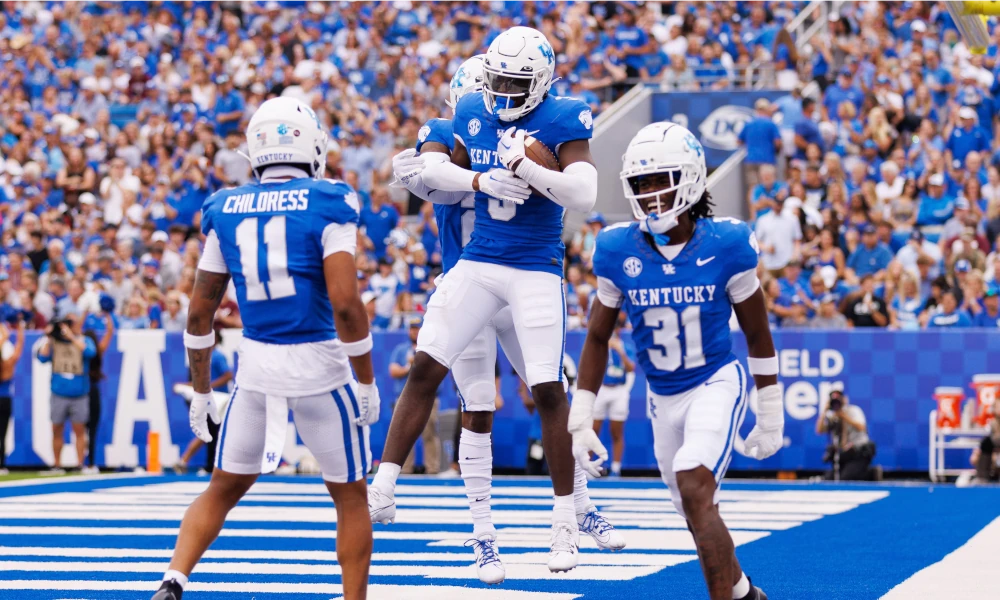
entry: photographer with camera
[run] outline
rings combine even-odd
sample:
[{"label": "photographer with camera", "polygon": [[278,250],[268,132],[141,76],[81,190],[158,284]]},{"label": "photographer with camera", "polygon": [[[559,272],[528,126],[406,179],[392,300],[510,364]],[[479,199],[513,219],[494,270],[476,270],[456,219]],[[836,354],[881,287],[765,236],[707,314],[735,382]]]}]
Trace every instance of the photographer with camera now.
[{"label": "photographer with camera", "polygon": [[[21,311],[10,310],[5,316],[5,323],[0,323],[0,475],[8,474],[6,467],[6,438],[9,424],[12,414],[13,380],[15,367],[21,356],[25,337],[25,325]],[[11,343],[12,329],[17,332],[16,342]]]},{"label": "photographer with camera", "polygon": [[38,359],[43,363],[52,362],[50,410],[53,430],[54,473],[60,473],[61,452],[64,444],[63,435],[65,422],[69,419],[75,436],[78,463],[82,468],[87,448],[86,429],[89,418],[90,362],[98,351],[92,339],[83,335],[82,330],[83,320],[77,315],[72,313],[54,321],[45,329],[46,337],[38,351]]},{"label": "photographer with camera", "polygon": [[825,410],[820,410],[816,424],[816,434],[830,434],[831,442],[823,458],[824,462],[831,462],[833,467],[824,477],[829,480],[881,480],[881,467],[869,467],[875,454],[875,446],[868,437],[865,414],[859,406],[849,404],[848,399],[842,391],[835,390],[830,393]]}]

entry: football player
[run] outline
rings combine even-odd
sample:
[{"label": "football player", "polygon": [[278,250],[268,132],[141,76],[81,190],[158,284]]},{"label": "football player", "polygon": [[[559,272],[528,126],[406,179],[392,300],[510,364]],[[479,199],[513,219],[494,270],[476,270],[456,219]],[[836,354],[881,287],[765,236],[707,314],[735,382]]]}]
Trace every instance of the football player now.
[{"label": "football player", "polygon": [[[456,360],[452,368],[462,403],[462,430],[459,445],[459,462],[474,523],[473,539],[469,541],[475,552],[478,576],[482,582],[490,584],[500,583],[504,576],[490,510],[492,479],[492,454],[491,433],[496,394],[495,373],[497,338],[521,379],[525,379],[524,363],[509,306],[499,311]],[[445,274],[458,263],[463,247],[470,241],[475,220],[475,192],[443,192],[428,188],[420,176],[427,164],[450,161],[455,144],[451,119],[433,119],[420,128],[416,149],[402,152],[394,159],[394,173],[401,183],[417,196],[433,202],[441,242],[443,269]],[[576,486],[581,486],[580,490],[574,489],[574,503],[580,528],[591,536],[601,549],[619,550],[625,546],[624,539],[604,518],[590,500],[583,471],[577,466]],[[451,82],[449,106],[453,108],[464,95],[481,92],[483,79],[483,55],[477,55],[465,61],[456,72]],[[372,513],[376,522],[391,520],[392,506]]]},{"label": "football player", "polygon": [[219,421],[209,379],[214,315],[232,278],[244,326],[236,384],[221,424],[216,463],[208,489],[197,498],[185,514],[169,569],[154,600],[179,600],[192,569],[218,535],[228,514],[261,474],[275,470],[281,457],[289,409],[293,412],[297,432],[318,463],[337,512],[337,553],[342,572],[345,599],[365,597],[372,546],[371,522],[366,517],[366,475],[371,461],[368,426],[378,420],[380,406],[371,360],[372,341],[365,310],[358,294],[354,259],[359,213],[357,194],[343,182],[323,179],[328,137],[313,110],[296,99],[278,98],[265,101],[251,119],[247,131],[250,159],[257,182],[216,192],[206,200],[202,210],[202,229],[207,241],[198,267],[184,339],[188,351],[194,391],[190,411],[191,430],[206,443],[211,441],[206,419]]},{"label": "football player", "polygon": [[[567,208],[589,213],[596,199],[596,172],[588,145],[594,123],[588,106],[579,100],[548,95],[555,63],[552,47],[538,30],[517,26],[500,34],[490,46],[483,61],[484,79],[482,94],[468,94],[458,101],[452,126],[455,143],[450,159],[428,164],[421,177],[430,189],[448,192],[476,192],[475,221],[471,239],[430,300],[418,341],[414,367],[394,412],[380,466],[368,498],[374,520],[394,509],[393,491],[400,467],[428,418],[436,388],[469,345],[498,312],[509,305],[524,364],[524,374],[543,422],[543,441],[556,497],[548,568],[562,572],[577,566],[579,527],[574,499],[574,464],[566,424],[568,407],[561,366],[565,335],[565,305],[562,282],[564,247],[561,237],[563,213]],[[556,152],[562,171],[549,170],[526,158],[525,137],[529,134]]]},{"label": "football player", "polygon": [[645,126],[631,141],[624,156],[621,180],[637,221],[606,228],[598,235],[593,262],[599,286],[579,367],[579,380],[569,420],[577,460],[586,461],[596,435],[591,427],[593,408],[608,358],[609,344],[620,310],[624,310],[631,323],[639,360],[648,382],[648,413],[652,420],[656,461],[677,512],[685,518],[693,535],[712,600],[766,600],[766,595],[750,583],[736,558],[733,541],[718,511],[719,487],[729,465],[734,444],[747,407],[748,376],[732,352],[729,319],[734,309],[749,346],[749,368],[758,389],[757,423],[745,441],[745,453],[761,460],[774,454],[782,446],[784,418],[782,398],[777,384],[778,364],[768,323],[764,297],[757,278],[758,250],[756,239],[746,224],[732,218],[712,218],[703,147],[691,132],[676,124],[663,122]]}]

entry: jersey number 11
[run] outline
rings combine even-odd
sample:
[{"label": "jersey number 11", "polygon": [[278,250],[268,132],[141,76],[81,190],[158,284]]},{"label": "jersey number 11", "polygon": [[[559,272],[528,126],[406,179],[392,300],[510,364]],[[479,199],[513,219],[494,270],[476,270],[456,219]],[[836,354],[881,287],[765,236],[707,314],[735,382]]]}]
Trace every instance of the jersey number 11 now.
[{"label": "jersey number 11", "polygon": [[294,279],[288,274],[288,262],[286,238],[286,218],[283,214],[270,218],[263,227],[263,235],[266,252],[268,279],[267,287],[262,283],[258,263],[258,217],[244,219],[235,229],[237,246],[240,252],[240,261],[246,288],[246,296],[248,301],[272,300],[295,295]]}]

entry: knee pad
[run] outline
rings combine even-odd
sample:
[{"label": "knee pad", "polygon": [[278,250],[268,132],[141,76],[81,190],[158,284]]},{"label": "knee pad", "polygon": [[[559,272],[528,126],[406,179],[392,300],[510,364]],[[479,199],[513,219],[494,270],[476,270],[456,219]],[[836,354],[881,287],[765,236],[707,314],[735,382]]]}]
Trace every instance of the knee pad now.
[{"label": "knee pad", "polygon": [[495,402],[496,398],[496,392],[495,381],[491,380],[483,380],[466,381],[459,384],[460,395],[463,401],[463,410],[467,412],[493,412],[496,408]]}]

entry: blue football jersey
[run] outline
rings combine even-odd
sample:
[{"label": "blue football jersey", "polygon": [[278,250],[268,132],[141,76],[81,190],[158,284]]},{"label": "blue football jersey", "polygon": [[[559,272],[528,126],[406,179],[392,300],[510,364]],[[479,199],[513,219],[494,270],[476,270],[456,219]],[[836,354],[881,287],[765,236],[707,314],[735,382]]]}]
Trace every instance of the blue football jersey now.
[{"label": "blue football jersey", "polygon": [[[476,221],[471,240],[462,254],[463,259],[505,265],[524,270],[544,271],[562,276],[565,249],[561,238],[564,208],[543,196],[534,194],[521,205],[494,199],[478,191],[475,206]],[[549,96],[537,107],[522,118],[509,122],[501,121],[487,110],[481,94],[468,94],[459,101],[453,123],[454,134],[466,146],[473,172],[485,172],[493,168],[502,168],[496,153],[498,141],[509,126],[524,129],[554,152],[565,142],[576,140],[589,140],[593,134],[593,119],[589,106],[576,98]]]},{"label": "blue football jersey", "polygon": [[693,236],[674,260],[665,259],[636,224],[606,228],[598,235],[593,261],[595,274],[611,281],[624,295],[623,307],[632,325],[638,361],[647,377],[650,388],[657,394],[670,395],[685,392],[704,382],[720,368],[734,359],[729,324],[733,306],[725,288],[734,275],[756,268],[758,255],[756,239],[746,224],[731,218],[699,219]]},{"label": "blue football jersey", "polygon": [[336,337],[332,310],[323,269],[323,232],[328,225],[358,224],[359,208],[356,194],[350,186],[340,181],[298,178],[282,182],[254,183],[217,192],[208,198],[203,206],[202,229],[205,234],[214,231],[219,240],[222,254],[233,279],[244,327],[244,336],[255,341],[273,344],[296,344],[330,340]]},{"label": "blue football jersey", "polygon": [[[475,221],[475,196],[470,193],[461,203],[453,205],[434,204],[435,218],[438,226],[442,260],[442,268],[445,273],[457,263],[461,256],[463,248],[470,241]],[[434,142],[446,145],[451,152],[454,148],[455,140],[452,130],[452,121],[447,119],[431,119],[419,131],[416,149],[419,153],[426,142]]]}]

